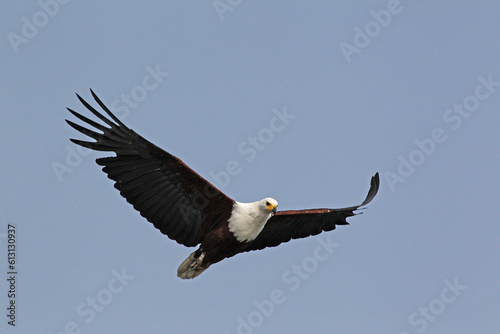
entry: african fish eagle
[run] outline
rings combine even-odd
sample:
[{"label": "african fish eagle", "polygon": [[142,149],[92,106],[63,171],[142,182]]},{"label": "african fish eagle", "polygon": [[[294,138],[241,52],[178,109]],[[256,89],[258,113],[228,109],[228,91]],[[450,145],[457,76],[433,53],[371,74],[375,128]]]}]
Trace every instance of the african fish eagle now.
[{"label": "african fish eagle", "polygon": [[91,94],[97,103],[111,119],[104,116],[77,94],[78,98],[86,108],[109,127],[96,122],[68,108],[75,117],[101,131],[100,133],[88,129],[68,120],[65,121],[75,129],[96,141],[92,142],[71,139],[72,142],[93,150],[114,152],[116,156],[96,159],[97,164],[103,167],[103,171],[115,182],[114,186],[127,201],[145,218],[164,234],[180,244],[190,247],[201,245],[178,267],[177,276],[183,279],[191,279],[196,277],[213,264],[242,252],[272,247],[291,240],[310,236],[335,229],[336,225],[348,225],[346,218],[355,215],[354,211],[367,204],[373,199],[379,189],[379,177],[378,172],[373,176],[368,194],[362,204],[340,209],[317,209],[282,211],[276,211],[279,202],[272,198],[267,198],[251,203],[241,203],[230,198],[190,168],[179,159],[150,142],[122,123],[91,90]]}]

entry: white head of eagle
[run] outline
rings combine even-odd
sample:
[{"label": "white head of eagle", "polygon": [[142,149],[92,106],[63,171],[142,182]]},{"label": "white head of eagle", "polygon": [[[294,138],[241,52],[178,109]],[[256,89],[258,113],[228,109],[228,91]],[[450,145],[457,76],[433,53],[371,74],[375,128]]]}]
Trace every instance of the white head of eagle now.
[{"label": "white head of eagle", "polygon": [[256,202],[248,203],[234,202],[228,226],[230,230],[239,242],[249,242],[254,240],[262,230],[273,212],[275,213],[279,202],[272,198],[266,198]]},{"label": "white head of eagle", "polygon": [[235,201],[198,174],[181,160],[142,137],[118,119],[91,90],[93,98],[108,117],[104,115],[83,99],[77,95],[83,105],[106,126],[68,108],[75,117],[97,130],[90,130],[67,119],[67,124],[95,141],[71,140],[75,144],[98,151],[114,152],[115,156],[99,158],[95,161],[114,182],[114,186],[127,201],[145,218],[164,234],[178,243],[188,247],[199,246],[178,268],[177,274],[180,278],[187,279],[196,277],[213,264],[240,253],[274,247],[294,239],[303,238],[335,229],[337,225],[348,225],[346,218],[353,216],[357,210],[370,202],[375,196],[379,187],[379,177],[378,172],[372,177],[368,194],[362,204],[338,209],[321,208],[315,209],[276,211],[278,203],[274,198],[268,198],[252,203],[243,203]]}]

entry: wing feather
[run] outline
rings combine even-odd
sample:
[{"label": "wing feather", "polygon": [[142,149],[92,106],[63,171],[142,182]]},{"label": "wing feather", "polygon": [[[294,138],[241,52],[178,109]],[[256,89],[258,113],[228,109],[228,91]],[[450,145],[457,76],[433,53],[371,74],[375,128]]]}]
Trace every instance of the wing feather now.
[{"label": "wing feather", "polygon": [[[126,126],[111,112],[91,89],[91,94],[99,106],[107,114],[108,118],[98,111],[81,97],[77,94],[78,99],[89,111],[107,126],[102,125],[68,108],[69,112],[77,118],[101,132],[93,131],[71,121],[66,120],[71,127],[96,141],[92,142],[70,139],[76,144],[98,151],[107,151],[114,152],[116,156],[96,159],[97,164],[103,167],[102,170],[115,182],[114,186],[127,201],[145,218],[164,234],[181,244],[188,246],[194,246],[200,243],[205,232],[218,222],[214,218],[227,219],[229,218],[234,201],[228,197],[182,162],[181,160],[148,141]],[[204,205],[198,204],[201,196]]]},{"label": "wing feather", "polygon": [[375,196],[379,187],[379,174],[377,173],[372,177],[370,188],[367,196],[362,204],[350,207],[338,209],[318,209],[279,211],[270,218],[261,232],[248,246],[244,251],[259,250],[268,247],[273,247],[293,239],[297,239],[319,234],[324,231],[330,231],[335,229],[336,225],[348,225],[347,218],[356,214],[355,211],[361,208],[370,202]]}]

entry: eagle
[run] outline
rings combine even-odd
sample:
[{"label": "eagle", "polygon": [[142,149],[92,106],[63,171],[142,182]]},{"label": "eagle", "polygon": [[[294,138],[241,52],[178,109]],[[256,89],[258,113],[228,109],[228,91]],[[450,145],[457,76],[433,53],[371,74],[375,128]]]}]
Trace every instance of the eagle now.
[{"label": "eagle", "polygon": [[379,189],[379,176],[377,172],[371,179],[371,184],[365,200],[359,205],[337,209],[326,208],[299,210],[277,211],[278,202],[270,197],[251,203],[244,203],[233,200],[189,167],[180,159],[155,145],[122,123],[91,90],[92,95],[98,105],[109,117],[105,116],[77,94],[78,99],[87,109],[107,126],[90,119],[67,107],[69,113],[96,129],[90,130],[69,120],[65,120],[71,127],[96,141],[86,141],[70,139],[75,144],[97,151],[115,152],[115,156],[98,158],[96,162],[114,183],[114,186],[127,201],[145,218],[164,234],[178,243],[188,247],[200,246],[182,262],[177,271],[177,276],[183,279],[192,279],[199,275],[213,264],[240,253],[277,246],[293,239],[303,238],[335,229],[337,225],[348,225],[346,218],[355,215],[355,211],[372,201]]}]

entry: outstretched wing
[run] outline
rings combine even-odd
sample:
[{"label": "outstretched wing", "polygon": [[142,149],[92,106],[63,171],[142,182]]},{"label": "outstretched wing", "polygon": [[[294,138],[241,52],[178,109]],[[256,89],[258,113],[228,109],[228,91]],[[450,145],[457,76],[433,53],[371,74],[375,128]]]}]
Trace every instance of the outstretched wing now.
[{"label": "outstretched wing", "polygon": [[228,197],[177,158],[148,141],[126,126],[115,116],[91,90],[92,95],[99,105],[111,119],[105,117],[84,100],[77,94],[78,98],[85,107],[109,127],[100,124],[68,108],[73,115],[102,132],[98,133],[66,120],[71,127],[96,140],[92,142],[70,139],[74,143],[94,150],[115,152],[117,156],[97,159],[97,164],[103,166],[103,170],[109,178],[115,181],[115,188],[119,190],[121,195],[145,218],[164,234],[181,244],[188,246],[194,246],[200,243],[203,236],[215,223],[229,218],[234,201]]},{"label": "outstretched wing", "polygon": [[355,215],[354,211],[367,204],[375,197],[379,187],[379,176],[377,172],[371,179],[371,185],[367,196],[363,203],[359,205],[340,209],[317,209],[303,210],[279,211],[270,218],[261,232],[248,246],[244,251],[259,250],[268,247],[273,247],[293,239],[304,238],[309,236],[316,235],[324,231],[329,231],[335,229],[336,225],[348,225],[346,218]]}]

